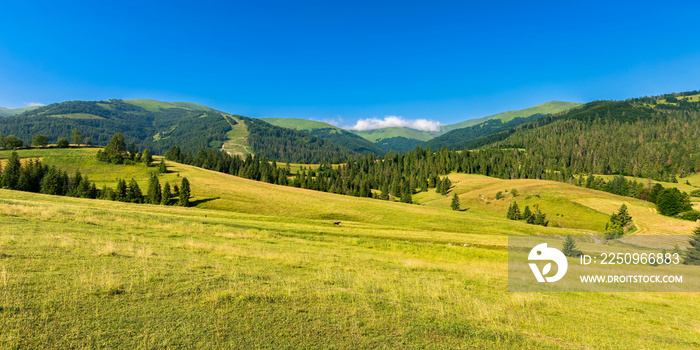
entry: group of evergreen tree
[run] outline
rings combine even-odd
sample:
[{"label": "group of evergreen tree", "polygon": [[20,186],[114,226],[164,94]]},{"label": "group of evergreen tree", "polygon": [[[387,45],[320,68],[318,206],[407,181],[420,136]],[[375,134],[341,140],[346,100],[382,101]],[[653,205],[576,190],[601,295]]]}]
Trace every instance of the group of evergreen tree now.
[{"label": "group of evergreen tree", "polygon": [[527,157],[521,160],[526,173],[539,172],[538,168],[561,174],[564,181],[569,181],[576,174],[588,173],[603,174],[618,174],[649,178],[660,181],[674,182],[676,177],[700,171],[700,124],[696,123],[700,115],[700,102],[677,98],[677,102],[650,105],[649,101],[662,99],[658,97],[617,101],[595,101],[562,113],[544,117],[509,130],[480,140],[470,147],[527,149]]},{"label": "group of evergreen tree", "polygon": [[[49,167],[38,160],[29,159],[23,165],[16,151],[12,152],[6,165],[0,168],[0,187],[7,189],[55,195],[121,201],[125,202],[188,206],[190,205],[190,184],[187,178],[183,177],[179,188],[174,185],[174,194],[171,190],[170,184],[166,182],[164,186],[161,188],[156,171],[150,176],[148,193],[144,196],[137,182],[133,179],[128,183],[122,179],[118,179],[116,189],[112,189],[105,186],[101,189],[97,189],[96,185],[78,171],[72,176],[54,166]],[[173,198],[178,198],[175,204]]]},{"label": "group of evergreen tree", "polygon": [[134,203],[158,204],[163,205],[177,205],[186,207],[190,205],[191,194],[189,180],[185,177],[182,178],[180,188],[176,185],[171,189],[170,183],[166,182],[161,188],[157,173],[153,172],[149,179],[149,185],[146,194],[144,195],[137,182],[133,179],[127,184],[126,180],[118,179],[116,189],[104,187],[100,192],[99,198],[102,199]]},{"label": "group of evergreen tree", "polygon": [[22,165],[17,152],[12,152],[5,167],[1,169],[2,173],[0,177],[0,187],[8,189],[55,195],[62,195],[75,197],[92,198],[99,196],[99,191],[96,189],[95,184],[90,182],[87,176],[82,176],[78,170],[74,176],[69,176],[66,172],[59,169],[54,166],[49,167],[38,160],[29,159]]},{"label": "group of evergreen tree", "polygon": [[700,265],[700,225],[693,230],[693,235],[689,241],[690,247],[686,251],[684,255],[684,264],[689,265]]},{"label": "group of evergreen tree", "polygon": [[[17,149],[22,147],[26,144],[23,140],[13,135],[5,136],[0,133],[0,144],[3,149]],[[73,143],[79,146],[83,144],[90,146],[92,143],[91,138],[84,138],[78,129],[76,128],[72,130],[71,138]],[[47,147],[50,141],[49,136],[42,134],[35,134],[31,140],[31,147]],[[68,148],[70,145],[67,138],[63,137],[58,139],[56,145],[57,148]]]},{"label": "group of evergreen tree", "polygon": [[616,213],[612,213],[608,223],[606,223],[605,232],[605,236],[611,239],[618,238],[623,235],[630,231],[632,222],[632,218],[628,211],[627,205],[623,203]]},{"label": "group of evergreen tree", "polygon": [[651,202],[655,204],[659,213],[668,216],[674,216],[683,219],[694,221],[700,218],[700,212],[694,211],[690,202],[690,195],[675,188],[665,188],[659,183],[652,184],[651,179],[644,184],[635,180],[627,180],[623,175],[617,175],[607,182],[601,176],[588,175],[585,179],[581,176],[575,183],[576,185],[588,188],[605,191],[614,194],[636,198]]},{"label": "group of evergreen tree", "polygon": [[523,220],[529,224],[545,226],[548,226],[549,222],[546,218],[546,214],[542,213],[538,206],[533,213],[527,205],[521,213],[518,205],[515,201],[508,207],[507,217],[508,219],[517,221],[518,220]]},{"label": "group of evergreen tree", "polygon": [[133,142],[127,151],[126,142],[121,133],[116,133],[112,138],[109,144],[102,150],[98,150],[97,155],[98,160],[115,164],[131,164],[142,163],[149,167],[153,161],[153,157],[149,149],[146,149],[140,153]]},{"label": "group of evergreen tree", "polygon": [[[189,105],[184,108],[158,108],[149,110],[123,100],[109,100],[105,101],[70,101],[52,104],[34,109],[15,116],[0,118],[0,133],[16,135],[16,139],[28,145],[33,141],[33,137],[38,134],[47,136],[51,140],[58,140],[57,144],[65,144],[67,148],[68,143],[81,144],[107,145],[115,133],[122,133],[126,139],[133,141],[139,149],[150,149],[153,154],[162,154],[173,145],[177,145],[183,149],[193,152],[201,148],[208,147],[220,148],[235,121],[225,119],[220,113],[204,107],[198,110],[196,106]],[[71,132],[79,128],[81,136],[89,136],[80,141],[79,136]],[[70,115],[89,115],[93,118],[71,118]],[[67,116],[62,118],[52,117],[56,115]]]}]

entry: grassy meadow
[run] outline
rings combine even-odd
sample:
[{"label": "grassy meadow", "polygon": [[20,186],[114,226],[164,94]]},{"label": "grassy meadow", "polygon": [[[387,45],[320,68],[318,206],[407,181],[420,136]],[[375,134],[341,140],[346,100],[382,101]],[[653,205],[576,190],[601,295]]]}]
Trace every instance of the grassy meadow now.
[{"label": "grassy meadow", "polygon": [[[386,202],[265,184],[167,161],[169,171],[160,178],[173,184],[185,175],[192,184],[194,208],[169,207],[53,196],[0,189],[0,348],[432,348],[553,349],[644,348],[684,349],[700,347],[700,299],[693,293],[507,293],[507,234],[563,235],[595,232],[620,202],[627,202],[636,223],[649,231],[680,222],[651,212],[644,202],[554,182],[527,180],[502,180],[472,175],[450,174],[465,211],[449,210],[450,197],[431,192],[414,196],[419,205]],[[78,169],[99,184],[115,187],[116,178],[136,178],[144,190],[152,168],[106,164],[95,161],[95,149],[21,150],[21,158],[38,158],[72,172]],[[538,204],[549,220],[561,227],[534,226],[505,219],[505,211],[512,198],[493,200],[496,192],[517,188],[520,194],[515,198],[521,206]],[[343,221],[335,228],[332,221]]]}]

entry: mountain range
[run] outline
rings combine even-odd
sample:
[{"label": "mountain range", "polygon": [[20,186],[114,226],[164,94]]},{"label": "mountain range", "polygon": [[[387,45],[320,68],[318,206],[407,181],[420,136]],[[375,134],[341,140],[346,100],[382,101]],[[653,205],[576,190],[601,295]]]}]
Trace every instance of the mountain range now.
[{"label": "mountain range", "polygon": [[[140,150],[148,148],[155,154],[162,154],[175,145],[186,153],[195,154],[203,149],[220,149],[243,156],[250,154],[274,160],[301,163],[339,162],[361,154],[371,154],[382,156],[389,151],[407,151],[419,146],[436,150],[445,147],[452,149],[491,147],[505,147],[537,149],[551,159],[557,159],[562,154],[549,154],[551,148],[565,149],[569,153],[566,163],[587,151],[586,143],[601,142],[600,133],[611,135],[625,128],[618,125],[611,130],[601,127],[602,123],[642,123],[655,130],[659,119],[678,114],[674,120],[688,119],[682,113],[691,114],[698,110],[698,92],[688,92],[620,101],[596,101],[585,104],[553,101],[517,111],[510,111],[441,127],[440,131],[433,133],[407,128],[387,128],[363,131],[347,130],[322,122],[301,119],[273,118],[256,119],[228,113],[194,103],[144,100],[68,101],[45,106],[11,110],[0,109],[5,117],[0,118],[0,135],[14,135],[29,145],[34,135],[41,134],[48,136],[52,143],[62,137],[70,138],[72,130],[77,129],[95,145],[106,145],[115,133],[121,132],[129,144]],[[580,161],[587,168],[594,168],[599,173],[610,173],[621,168],[609,155],[589,154],[591,158]],[[673,175],[670,171],[655,171],[653,163],[631,165],[634,169],[623,169],[625,173],[654,173],[660,178]],[[676,150],[677,156],[664,153],[657,147],[646,150],[647,154],[656,154],[659,162],[672,162],[673,158],[684,159],[691,156],[682,154],[692,150]],[[577,130],[589,130],[585,140],[578,142],[579,146],[564,148],[572,142],[564,137],[575,138],[580,135],[570,129],[575,123]],[[610,149],[611,154],[618,154],[610,145],[623,140],[619,137],[597,146],[597,150]],[[681,133],[675,136],[676,140],[685,136]],[[645,146],[651,144],[647,135]],[[557,168],[557,164],[551,164],[549,168]],[[672,169],[690,169],[686,166]],[[639,147],[631,144],[624,147]],[[682,161],[693,163],[692,159]]]}]

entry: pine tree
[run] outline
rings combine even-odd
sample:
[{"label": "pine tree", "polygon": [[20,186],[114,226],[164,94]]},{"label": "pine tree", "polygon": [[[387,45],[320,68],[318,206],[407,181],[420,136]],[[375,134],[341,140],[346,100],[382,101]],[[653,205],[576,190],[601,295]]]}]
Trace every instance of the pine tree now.
[{"label": "pine tree", "polygon": [[162,193],[160,184],[156,173],[152,173],[149,180],[149,184],[147,198],[147,202],[151,204],[161,204],[161,199]]},{"label": "pine tree", "polygon": [[511,220],[520,220],[521,216],[521,214],[517,202],[513,202],[509,207],[507,215],[507,218]]},{"label": "pine tree", "polygon": [[546,219],[546,214],[542,213],[538,208],[537,211],[535,215],[534,224],[544,226],[548,226],[548,222],[549,223]]},{"label": "pine tree", "polygon": [[461,210],[460,209],[460,203],[458,195],[455,192],[453,196],[451,206],[452,210],[457,211]]},{"label": "pine tree", "polygon": [[163,187],[161,197],[161,203],[159,204],[165,205],[169,205],[172,195],[170,186],[168,182],[166,182]]},{"label": "pine tree", "polygon": [[531,218],[533,215],[529,207],[530,206],[526,206],[523,211],[522,215],[522,219],[529,223],[533,223],[529,221],[532,219]]},{"label": "pine tree", "polygon": [[158,172],[162,174],[167,172],[167,168],[163,158],[161,158],[161,161],[159,165]]},{"label": "pine tree", "polygon": [[115,200],[120,201],[127,201],[127,186],[126,181],[122,179],[118,179],[115,196]]},{"label": "pine tree", "polygon": [[6,165],[2,174],[2,187],[10,189],[17,189],[19,181],[21,169],[21,164],[17,152],[12,152],[8,161],[7,165]]},{"label": "pine tree", "polygon": [[570,257],[578,257],[582,255],[582,252],[576,249],[576,243],[570,235],[567,235],[566,239],[564,240],[562,252],[565,256]]},{"label": "pine tree", "polygon": [[696,227],[693,231],[693,235],[689,241],[690,247],[686,250],[685,257],[682,264],[689,265],[700,265],[700,227]]},{"label": "pine tree", "polygon": [[[622,228],[626,227],[632,220],[632,217],[629,215],[627,207],[625,204],[622,204],[617,213],[615,216],[615,224]],[[612,217],[611,220],[612,222]]]},{"label": "pine tree", "polygon": [[143,194],[138,184],[135,179],[132,178],[129,184],[126,196],[126,200],[127,202],[136,203],[142,203],[143,199]]},{"label": "pine tree", "polygon": [[183,177],[182,180],[179,192],[179,205],[184,207],[188,207],[190,204],[189,200],[190,198],[190,184],[186,177]]},{"label": "pine tree", "polygon": [[150,166],[153,161],[153,159],[151,153],[149,149],[145,149],[143,153],[141,158],[144,164],[148,167]]},{"label": "pine tree", "polygon": [[83,137],[82,135],[76,127],[72,132],[71,139],[73,142],[75,144],[79,146],[83,141]]},{"label": "pine tree", "polygon": [[447,177],[445,177],[445,178],[442,185],[442,190],[441,194],[446,195],[449,191],[450,187],[451,189],[452,184],[449,178]]},{"label": "pine tree", "polygon": [[384,200],[388,200],[389,198],[389,186],[387,181],[385,180],[382,185],[380,197],[380,199]]}]

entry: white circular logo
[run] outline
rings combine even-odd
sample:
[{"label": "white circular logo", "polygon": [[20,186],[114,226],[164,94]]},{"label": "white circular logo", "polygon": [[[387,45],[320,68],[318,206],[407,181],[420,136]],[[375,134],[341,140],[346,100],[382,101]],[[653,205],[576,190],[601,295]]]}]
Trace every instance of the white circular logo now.
[{"label": "white circular logo", "polygon": [[553,276],[545,277],[551,270],[551,263],[546,264],[541,272],[535,263],[529,263],[529,265],[538,282],[555,282],[564,277],[568,267],[568,262],[565,255],[559,250],[555,248],[548,248],[545,242],[534,247],[530,252],[528,258],[529,261],[553,261],[558,266],[557,273]]}]

